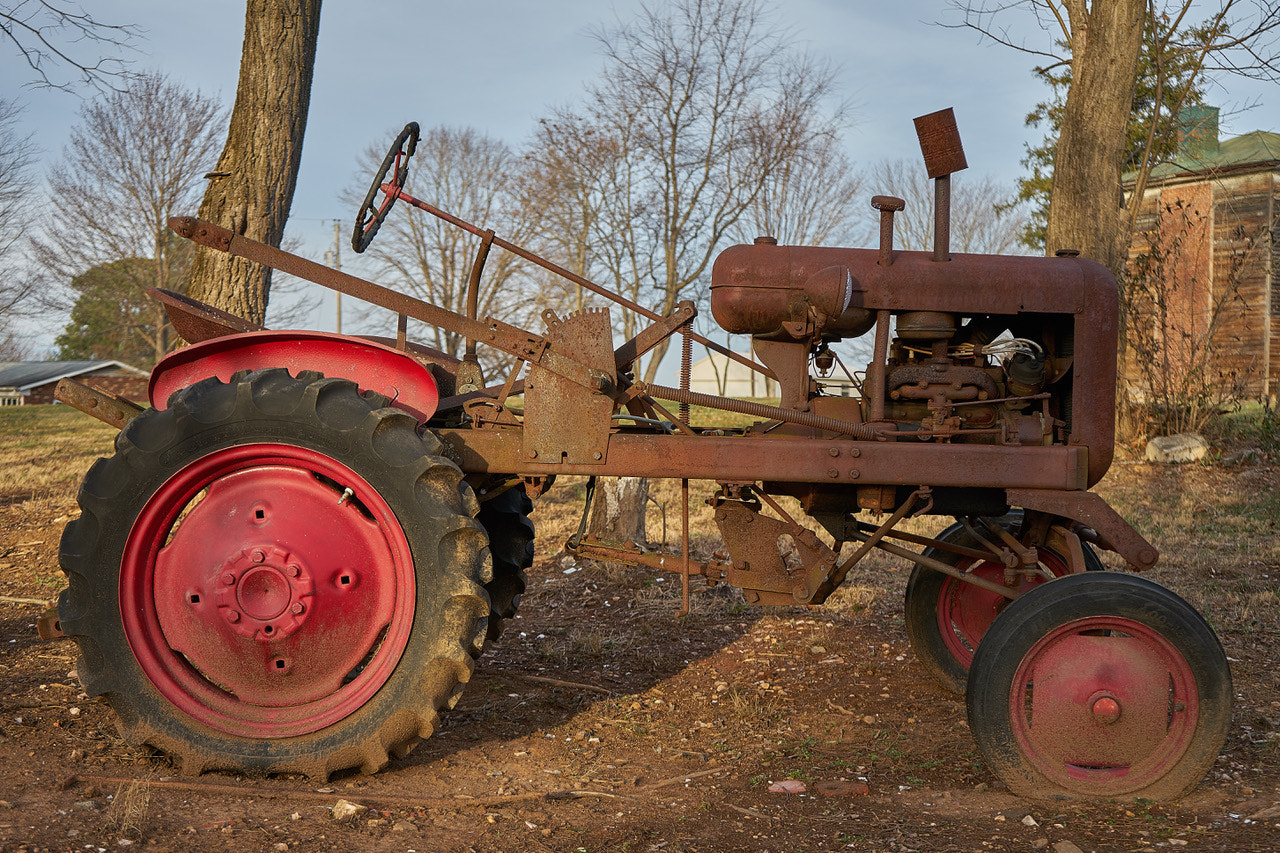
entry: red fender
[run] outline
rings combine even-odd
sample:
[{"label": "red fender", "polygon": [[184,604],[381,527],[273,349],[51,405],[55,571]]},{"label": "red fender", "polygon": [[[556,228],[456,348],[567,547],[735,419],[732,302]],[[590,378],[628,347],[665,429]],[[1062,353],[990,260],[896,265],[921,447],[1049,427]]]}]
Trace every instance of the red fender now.
[{"label": "red fender", "polygon": [[438,388],[428,368],[404,352],[359,338],[321,332],[268,330],[228,335],[207,340],[173,352],[160,361],[152,371],[149,384],[149,399],[155,408],[164,409],[171,394],[214,375],[225,382],[237,371],[277,367],[287,368],[295,376],[302,370],[315,370],[325,375],[354,381],[361,391],[375,391],[389,398],[393,406],[405,410],[424,422],[435,413],[439,399]]}]

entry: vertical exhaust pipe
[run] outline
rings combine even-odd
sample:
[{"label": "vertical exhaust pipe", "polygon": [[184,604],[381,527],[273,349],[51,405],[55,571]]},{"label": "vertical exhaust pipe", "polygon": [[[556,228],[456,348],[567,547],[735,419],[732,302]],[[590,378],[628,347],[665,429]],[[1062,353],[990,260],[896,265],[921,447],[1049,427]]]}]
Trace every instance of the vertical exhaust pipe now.
[{"label": "vertical exhaust pipe", "polygon": [[950,261],[949,247],[950,217],[950,174],[968,168],[953,110],[948,108],[913,119],[928,176],[935,181],[934,225],[935,236],[934,262]]}]

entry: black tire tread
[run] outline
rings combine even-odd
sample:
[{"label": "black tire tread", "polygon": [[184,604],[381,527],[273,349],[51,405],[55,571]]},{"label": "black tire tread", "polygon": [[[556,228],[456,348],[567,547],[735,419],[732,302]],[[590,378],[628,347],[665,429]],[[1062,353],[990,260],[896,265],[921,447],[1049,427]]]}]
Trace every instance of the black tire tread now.
[{"label": "black tire tread", "polygon": [[[77,495],[82,515],[64,528],[58,556],[69,583],[58,601],[62,627],[80,646],[77,671],[88,694],[104,696],[116,712],[122,736],[132,743],[150,745],[177,758],[185,774],[221,769],[300,773],[321,778],[352,768],[373,773],[435,731],[441,709],[452,706],[472,672],[485,635],[489,601],[483,587],[492,577],[484,531],[474,518],[479,505],[457,466],[439,455],[435,437],[419,438],[413,416],[387,405],[381,394],[359,394],[354,383],[309,372],[293,377],[282,368],[235,375],[230,383],[208,378],[172,395],[167,410],[145,410],[116,437],[116,456],[93,463]],[[444,583],[432,590],[420,579],[411,648],[422,631],[431,633],[427,658],[420,674],[406,672],[409,650],[382,690],[354,714],[317,733],[276,741],[252,741],[214,732],[170,706],[151,685],[129,650],[118,608],[119,556],[136,513],[168,474],[181,468],[184,442],[235,444],[235,425],[252,421],[260,440],[315,446],[327,441],[336,459],[345,451],[393,474],[382,478],[415,517],[403,525],[413,547],[416,536],[436,537],[435,564]],[[426,596],[433,600],[444,624],[426,624]],[[415,566],[423,564],[420,537],[414,553]],[[401,695],[384,697],[393,681]]]},{"label": "black tire tread", "polygon": [[1067,576],[1036,588],[1014,602],[994,622],[975,655],[969,677],[966,703],[970,728],[987,762],[1016,795],[1045,799],[1091,799],[1092,795],[1066,790],[1041,775],[1020,754],[1010,730],[1008,708],[1013,676],[1023,657],[1040,638],[1067,622],[1098,615],[1124,616],[1157,630],[1185,656],[1196,683],[1201,715],[1189,747],[1168,772],[1141,789],[1103,793],[1106,798],[1173,800],[1187,793],[1203,779],[1224,745],[1231,722],[1232,682],[1228,660],[1217,637],[1205,619],[1176,593],[1143,577],[1117,572],[1089,572]]}]

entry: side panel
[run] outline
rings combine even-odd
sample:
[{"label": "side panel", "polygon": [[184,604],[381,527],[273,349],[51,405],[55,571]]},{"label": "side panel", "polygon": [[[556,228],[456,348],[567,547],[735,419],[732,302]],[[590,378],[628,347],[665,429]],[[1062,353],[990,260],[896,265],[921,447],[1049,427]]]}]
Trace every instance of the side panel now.
[{"label": "side panel", "polygon": [[164,409],[172,393],[213,375],[226,382],[237,371],[276,367],[286,368],[295,376],[302,370],[317,371],[325,375],[354,381],[361,391],[373,391],[387,396],[394,406],[412,414],[421,421],[429,419],[436,410],[439,398],[437,386],[428,368],[404,352],[354,337],[306,331],[258,331],[215,338],[192,345],[166,356],[152,371],[149,387],[149,397],[154,408]]}]

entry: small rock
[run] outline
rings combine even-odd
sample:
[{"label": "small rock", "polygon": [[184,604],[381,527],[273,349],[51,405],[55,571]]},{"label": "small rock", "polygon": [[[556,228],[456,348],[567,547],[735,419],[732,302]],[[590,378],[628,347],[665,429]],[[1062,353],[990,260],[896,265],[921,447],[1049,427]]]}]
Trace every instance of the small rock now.
[{"label": "small rock", "polygon": [[1004,814],[997,814],[994,818],[995,821],[1000,822],[1005,822],[1007,819]]},{"label": "small rock", "polygon": [[815,792],[827,796],[861,796],[870,794],[867,782],[838,780],[825,780],[816,783],[814,787]]},{"label": "small rock", "polygon": [[1033,840],[1031,843],[1032,848],[1038,850],[1044,849],[1048,846],[1049,842],[1048,838],[1041,837]]},{"label": "small rock", "polygon": [[1031,827],[1035,827],[1039,825],[1037,821],[1029,814],[1022,818],[1021,823],[1026,826]]},{"label": "small rock", "polygon": [[1147,461],[1161,463],[1181,463],[1198,461],[1206,455],[1210,447],[1202,436],[1192,433],[1172,435],[1150,439],[1146,447],[1145,457]]},{"label": "small rock", "polygon": [[874,725],[876,722],[876,718],[871,715],[867,715],[862,718],[862,722],[867,725]]},{"label": "small rock", "polygon": [[398,821],[393,824],[391,831],[396,833],[417,832],[418,828],[414,823],[407,821]]},{"label": "small rock", "polygon": [[1187,840],[1176,838],[1169,838],[1168,843],[1172,846],[1187,846],[1189,842]]},{"label": "small rock", "polygon": [[1077,845],[1069,841],[1060,841],[1055,843],[1054,843],[1052,848],[1055,853],[1084,853]]},{"label": "small rock", "polygon": [[342,821],[351,819],[359,816],[369,809],[365,806],[351,802],[344,799],[339,799],[331,809],[332,817],[336,820]]},{"label": "small rock", "polygon": [[278,842],[273,846],[273,850],[277,851],[279,853],[286,853],[289,849],[288,844],[283,842]]},{"label": "small rock", "polygon": [[1268,820],[1273,818],[1280,817],[1280,806],[1272,806],[1250,815],[1249,819],[1254,821],[1263,820]]},{"label": "small rock", "polygon": [[76,801],[73,805],[73,808],[84,811],[90,811],[95,810],[100,806],[97,802],[93,800]]},{"label": "small rock", "polygon": [[812,654],[818,655],[826,653],[826,648],[820,645],[813,645],[810,650]]},{"label": "small rock", "polygon": [[974,792],[981,793],[987,791],[989,787],[988,783],[982,782],[974,785]]},{"label": "small rock", "polygon": [[773,783],[769,786],[768,791],[775,793],[801,794],[807,792],[807,786],[804,781],[789,779]]}]

